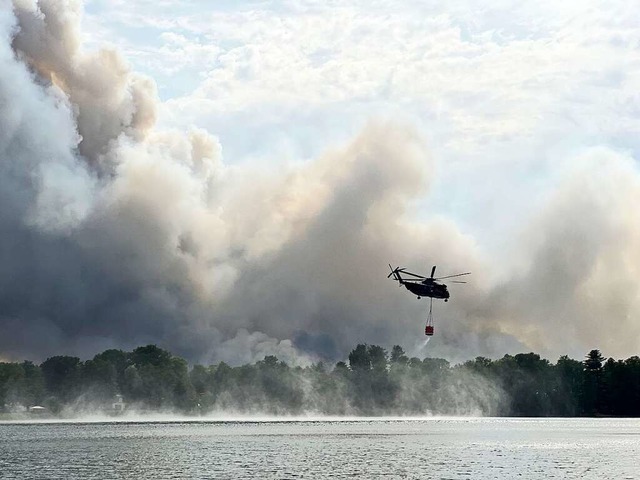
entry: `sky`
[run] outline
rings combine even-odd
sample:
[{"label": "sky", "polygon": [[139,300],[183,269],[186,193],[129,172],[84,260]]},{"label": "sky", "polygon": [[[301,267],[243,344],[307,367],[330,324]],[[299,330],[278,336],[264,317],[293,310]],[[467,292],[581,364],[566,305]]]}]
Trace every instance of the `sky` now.
[{"label": "sky", "polygon": [[[250,2],[76,0],[61,1],[0,0],[4,69],[0,89],[5,135],[0,137],[0,158],[4,165],[1,254],[11,267],[0,273],[0,357],[39,359],[55,353],[91,354],[108,347],[123,348],[155,342],[197,361],[249,362],[273,352],[293,362],[343,358],[356,343],[404,344],[411,354],[443,356],[453,361],[533,350],[553,358],[566,353],[578,358],[594,347],[615,358],[640,352],[640,219],[633,208],[640,197],[640,26],[631,3],[619,1],[517,2],[312,1]],[[452,286],[452,301],[436,304],[436,335],[426,350],[420,348],[426,305],[385,279],[388,262],[425,273],[436,263],[441,274],[472,270],[467,286]]]},{"label": "sky", "polygon": [[119,49],[134,69],[155,78],[162,101],[160,125],[182,128],[196,124],[220,138],[226,163],[263,162],[272,166],[311,159],[355,136],[373,118],[412,124],[424,135],[440,169],[427,202],[421,202],[417,215],[450,215],[489,249],[499,251],[506,245],[500,239],[521,227],[522,216],[544,199],[544,190],[552,187],[562,166],[587,149],[602,146],[638,157],[638,24],[630,2],[494,2],[388,2],[221,2],[89,1],[86,6],[87,41],[94,46],[110,44]]}]

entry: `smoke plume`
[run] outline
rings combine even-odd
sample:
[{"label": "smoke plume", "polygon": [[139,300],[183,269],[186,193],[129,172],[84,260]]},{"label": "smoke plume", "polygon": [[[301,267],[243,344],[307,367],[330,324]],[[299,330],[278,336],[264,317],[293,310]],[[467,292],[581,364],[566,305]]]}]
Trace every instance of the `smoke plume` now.
[{"label": "smoke plume", "polygon": [[[158,101],[154,81],[132,71],[117,50],[85,51],[80,37],[81,3],[71,0],[1,1],[0,18],[0,356],[39,359],[59,353],[87,355],[112,347],[130,349],[143,343],[157,343],[195,361],[249,362],[271,353],[288,362],[343,358],[347,349],[358,343],[419,345],[427,303],[412,298],[385,279],[389,261],[426,272],[436,262],[441,273],[472,270],[472,283],[452,292],[452,302],[436,306],[441,322],[428,351],[454,360],[482,354],[492,356],[535,347],[544,354],[581,354],[595,345],[618,357],[637,353],[640,343],[640,219],[633,209],[640,199],[640,178],[632,158],[602,147],[579,156],[520,238],[513,238],[515,255],[508,259],[490,259],[453,222],[441,217],[416,221],[412,202],[426,194],[435,171],[425,142],[411,126],[374,122],[348,144],[305,164],[272,170],[254,166],[230,166],[222,161],[220,144],[210,133],[196,129],[185,132],[158,129],[155,124]],[[501,265],[499,277],[492,268],[493,261]]]}]

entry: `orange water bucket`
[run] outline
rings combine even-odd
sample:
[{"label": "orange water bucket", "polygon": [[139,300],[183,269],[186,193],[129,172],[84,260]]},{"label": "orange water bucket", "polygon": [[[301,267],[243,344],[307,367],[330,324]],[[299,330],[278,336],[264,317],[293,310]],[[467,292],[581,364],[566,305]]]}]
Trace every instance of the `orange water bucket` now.
[{"label": "orange water bucket", "polygon": [[434,327],[430,325],[427,325],[425,328],[425,335],[428,336],[433,336],[434,334]]}]

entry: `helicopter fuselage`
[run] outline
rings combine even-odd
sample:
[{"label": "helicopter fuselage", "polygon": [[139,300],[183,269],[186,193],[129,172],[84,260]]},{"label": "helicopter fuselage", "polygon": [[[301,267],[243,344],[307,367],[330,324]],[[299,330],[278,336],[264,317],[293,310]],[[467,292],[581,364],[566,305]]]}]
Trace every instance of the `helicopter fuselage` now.
[{"label": "helicopter fuselage", "polygon": [[430,297],[432,298],[448,300],[450,296],[446,285],[440,284],[433,281],[420,282],[402,281],[401,284],[404,285],[407,290],[419,297]]},{"label": "helicopter fuselage", "polygon": [[456,278],[471,274],[470,272],[460,273],[452,275],[448,275],[443,277],[435,277],[436,266],[433,266],[429,277],[407,271],[405,268],[397,267],[394,269],[389,263],[390,272],[386,278],[392,278],[399,283],[399,286],[403,286],[420,299],[422,296],[438,299],[443,299],[446,303],[450,296],[446,284],[442,283],[438,283],[439,280],[455,278],[457,280],[449,280],[453,283],[467,283]]}]

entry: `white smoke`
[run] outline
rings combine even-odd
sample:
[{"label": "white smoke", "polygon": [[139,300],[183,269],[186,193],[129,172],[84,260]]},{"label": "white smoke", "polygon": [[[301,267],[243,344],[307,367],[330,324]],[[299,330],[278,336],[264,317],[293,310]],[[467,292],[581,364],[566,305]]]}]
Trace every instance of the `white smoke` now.
[{"label": "white smoke", "polygon": [[91,354],[109,347],[131,348],[143,343],[157,343],[194,360],[248,362],[272,353],[290,362],[306,364],[319,357],[340,358],[358,342],[411,345],[422,332],[427,302],[418,302],[385,279],[388,261],[425,271],[436,262],[441,273],[471,270],[474,274],[468,286],[453,291],[450,304],[436,306],[436,333],[428,353],[456,359],[533,349],[550,354],[579,354],[595,346],[617,355],[635,354],[640,346],[639,266],[640,222],[633,209],[640,196],[640,180],[632,158],[603,148],[581,156],[519,241],[523,246],[513,267],[493,258],[509,276],[494,280],[491,262],[453,222],[444,218],[415,221],[411,202],[427,193],[434,170],[424,140],[410,127],[374,122],[349,144],[305,164],[272,171],[264,167],[230,167],[223,162],[219,142],[208,132],[194,129],[186,133],[155,128],[158,101],[154,81],[132,72],[117,50],[84,51],[81,39],[81,2],[16,0],[0,12],[0,257],[0,354],[16,357],[42,358],[55,353]]},{"label": "white smoke", "polygon": [[522,267],[494,290],[487,306],[494,323],[503,331],[516,335],[533,348],[560,351],[574,345],[583,348],[588,345],[598,346],[607,352],[622,352],[626,355],[636,354],[640,345],[640,219],[635,210],[640,200],[640,177],[635,161],[628,155],[602,148],[586,152],[574,160],[542,211],[534,218],[523,236]]}]

